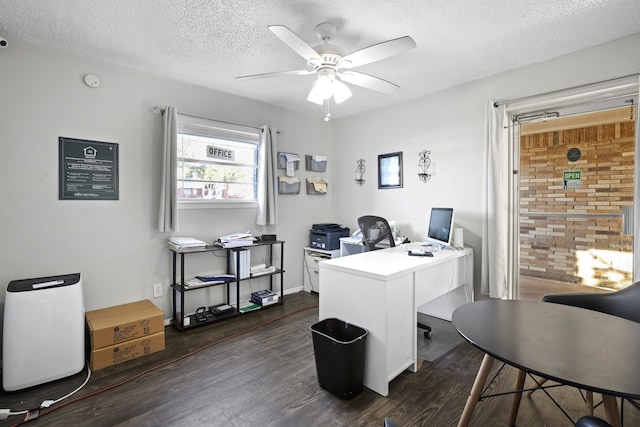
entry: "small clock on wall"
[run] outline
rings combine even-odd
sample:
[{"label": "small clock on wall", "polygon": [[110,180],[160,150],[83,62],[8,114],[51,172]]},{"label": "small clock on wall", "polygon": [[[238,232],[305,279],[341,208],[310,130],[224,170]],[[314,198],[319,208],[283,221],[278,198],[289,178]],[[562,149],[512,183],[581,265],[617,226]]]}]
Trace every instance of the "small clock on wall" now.
[{"label": "small clock on wall", "polygon": [[579,160],[581,156],[581,151],[577,148],[572,148],[568,150],[567,154],[567,158],[570,162],[574,162]]}]

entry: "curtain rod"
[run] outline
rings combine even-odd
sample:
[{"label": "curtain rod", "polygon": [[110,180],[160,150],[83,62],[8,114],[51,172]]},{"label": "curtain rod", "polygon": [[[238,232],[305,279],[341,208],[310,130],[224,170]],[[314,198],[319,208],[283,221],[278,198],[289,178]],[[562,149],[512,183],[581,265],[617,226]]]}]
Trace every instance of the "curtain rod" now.
[{"label": "curtain rod", "polygon": [[627,79],[628,78],[640,76],[640,72],[628,75],[609,79],[591,83],[579,85],[567,88],[555,90],[539,94],[506,100],[494,102],[494,107],[510,103],[517,102],[539,97],[553,94],[561,92],[593,86],[598,84],[607,83],[615,81]]},{"label": "curtain rod", "polygon": [[[259,127],[251,126],[218,120],[216,120],[209,118],[201,117],[182,113],[178,113],[178,114],[189,117],[204,120],[214,121],[217,122],[231,125],[236,126],[240,126],[255,129],[261,131],[263,130]],[[153,108],[153,112],[157,114],[159,114],[164,113],[164,109],[161,108],[157,106]],[[280,133],[279,131],[276,133]]]}]

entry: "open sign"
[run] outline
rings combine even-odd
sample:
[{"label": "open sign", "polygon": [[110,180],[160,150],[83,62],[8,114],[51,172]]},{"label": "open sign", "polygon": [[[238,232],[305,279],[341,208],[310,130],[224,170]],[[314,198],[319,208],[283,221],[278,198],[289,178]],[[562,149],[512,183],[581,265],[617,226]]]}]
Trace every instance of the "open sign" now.
[{"label": "open sign", "polygon": [[581,189],[581,170],[569,170],[567,171],[563,171],[563,189]]},{"label": "open sign", "polygon": [[225,147],[219,147],[209,145],[211,146],[207,146],[207,156],[213,158],[221,159],[225,160],[234,161],[235,159],[235,151]]}]

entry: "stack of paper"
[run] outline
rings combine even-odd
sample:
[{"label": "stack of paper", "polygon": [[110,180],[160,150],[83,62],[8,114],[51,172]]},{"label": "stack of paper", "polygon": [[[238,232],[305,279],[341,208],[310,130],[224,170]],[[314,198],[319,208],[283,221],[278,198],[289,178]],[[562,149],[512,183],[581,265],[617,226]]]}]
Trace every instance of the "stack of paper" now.
[{"label": "stack of paper", "polygon": [[255,238],[249,233],[234,233],[226,236],[222,236],[218,239],[217,244],[225,248],[229,248],[246,246],[253,245]]},{"label": "stack of paper", "polygon": [[265,264],[258,264],[260,265],[253,266],[251,267],[250,272],[251,276],[253,277],[271,273],[275,272],[276,270],[275,266],[271,266],[267,267]]},{"label": "stack of paper", "polygon": [[178,250],[182,249],[199,248],[206,248],[206,242],[196,239],[192,237],[170,237],[169,240],[169,245],[173,248]]}]

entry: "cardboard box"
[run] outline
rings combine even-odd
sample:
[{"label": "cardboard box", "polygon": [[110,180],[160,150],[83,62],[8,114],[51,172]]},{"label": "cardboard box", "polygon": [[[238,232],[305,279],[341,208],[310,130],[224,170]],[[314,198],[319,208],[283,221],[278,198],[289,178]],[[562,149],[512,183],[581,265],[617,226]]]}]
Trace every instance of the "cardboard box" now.
[{"label": "cardboard box", "polygon": [[85,313],[92,349],[98,349],[122,342],[140,338],[164,331],[164,320],[162,311],[149,300],[144,300],[136,302],[87,312]]},{"label": "cardboard box", "polygon": [[165,336],[164,331],[158,333],[127,341],[106,347],[92,350],[90,358],[90,368],[94,371],[141,357],[150,354],[160,351],[165,350]]}]

